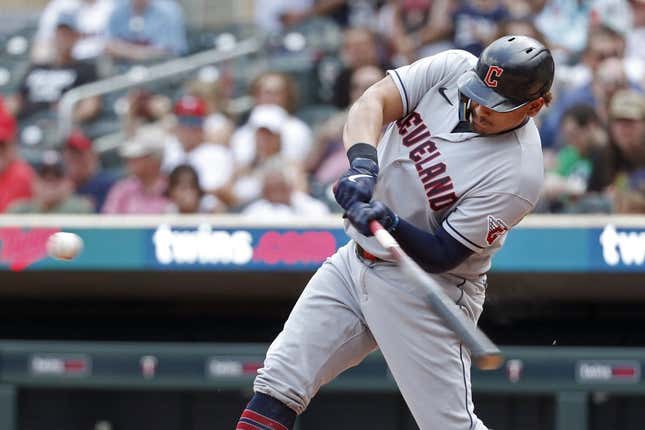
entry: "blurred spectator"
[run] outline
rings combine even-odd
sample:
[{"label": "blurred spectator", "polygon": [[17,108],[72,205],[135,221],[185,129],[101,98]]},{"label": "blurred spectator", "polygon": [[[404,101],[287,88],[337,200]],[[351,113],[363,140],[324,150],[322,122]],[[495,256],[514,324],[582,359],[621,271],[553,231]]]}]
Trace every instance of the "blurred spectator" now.
[{"label": "blurred spectator", "polygon": [[614,213],[625,214],[645,214],[645,191],[619,190],[614,194]]},{"label": "blurred spectator", "polygon": [[583,104],[594,107],[602,121],[606,124],[608,106],[611,98],[616,91],[630,87],[625,72],[624,62],[614,56],[603,61],[594,72],[592,81],[588,84],[562,94],[548,111],[540,128],[543,147],[550,148],[557,144],[557,133],[563,113],[572,105]]},{"label": "blurred spectator", "polygon": [[16,149],[15,138],[17,126],[15,120],[11,114],[5,109],[2,98],[0,98],[0,213],[5,212],[8,206],[17,200],[31,198],[33,191],[34,173],[30,165],[21,159]]},{"label": "blurred spectator", "polygon": [[625,50],[625,40],[623,36],[606,26],[595,27],[593,32],[589,34],[586,47],[579,61],[571,65],[563,63],[558,64],[556,68],[556,92],[564,91],[584,85],[590,82],[593,76],[602,62],[610,57],[624,58]]},{"label": "blurred spectator", "polygon": [[316,17],[326,17],[332,19],[342,28],[350,26],[365,26],[373,22],[377,7],[383,2],[376,0],[315,0],[307,8],[301,11],[296,10],[286,13],[281,16],[281,21],[284,26],[296,25],[301,23],[306,20]]},{"label": "blurred spectator", "polygon": [[[534,17],[542,10],[547,0],[503,0],[506,7],[512,20],[518,19],[521,20],[529,20],[533,21]],[[514,33],[504,33],[507,34],[516,34]]]},{"label": "blurred spectator", "polygon": [[407,64],[421,57],[429,56],[446,49],[452,48],[453,44],[451,38],[453,28],[451,18],[453,11],[453,6],[449,0],[390,0],[379,12],[379,31],[389,42],[392,51],[392,62],[397,65]]},{"label": "blurred spectator", "polygon": [[368,25],[373,22],[377,9],[381,2],[380,0],[275,0],[269,1],[255,0],[255,22],[263,31],[278,32],[288,27],[300,24],[315,17],[326,17],[335,21],[340,27]]},{"label": "blurred spectator", "polygon": [[[313,142],[313,136],[310,127],[301,120],[290,114],[295,110],[296,100],[296,92],[294,83],[289,76],[276,72],[267,72],[255,79],[251,86],[251,93],[254,98],[255,107],[251,111],[249,118],[253,118],[255,111],[265,105],[276,105],[282,109],[281,113],[272,113],[273,117],[281,121],[281,140],[282,154],[287,160],[295,162],[303,162],[311,149]],[[231,145],[238,167],[244,167],[252,163],[255,157],[255,128],[248,122],[235,131],[231,139]]]},{"label": "blurred spectator", "polygon": [[179,3],[173,0],[124,0],[114,10],[109,19],[107,35],[108,41],[106,47],[106,52],[116,59],[135,62],[152,60],[168,56],[177,56],[185,53],[187,49],[187,44],[183,11]]},{"label": "blurred spectator", "polygon": [[[337,180],[349,167],[346,152],[342,139],[343,130],[347,116],[347,110],[336,114],[323,123],[317,131],[315,145],[307,160],[306,169],[312,176],[314,182],[323,187]],[[351,78],[350,102],[354,103],[366,89],[383,78],[385,74],[382,69],[375,66],[363,66],[354,71]]]},{"label": "blurred spectator", "polygon": [[548,0],[543,2],[543,6],[541,10],[535,18],[535,22],[538,28],[545,36],[552,49],[557,62],[567,62],[570,58],[574,58],[581,53],[584,48],[587,44],[587,34],[589,23],[590,5],[591,1],[567,0]]},{"label": "blurred spectator", "polygon": [[599,27],[603,26],[611,29],[615,32],[620,34],[623,39],[631,32],[633,24],[633,18],[632,9],[627,0],[590,0],[590,10],[588,35],[595,31]]},{"label": "blurred spectator", "polygon": [[252,81],[249,89],[255,105],[270,104],[278,105],[291,114],[296,110],[297,100],[297,89],[292,77],[286,74],[279,72],[268,71],[261,74]]},{"label": "blurred spectator", "polygon": [[484,47],[494,40],[499,32],[499,28],[502,22],[510,16],[504,4],[501,0],[465,0],[462,6],[455,11],[453,19],[454,25],[454,44],[456,48],[465,50],[471,52],[474,56],[479,56]]},{"label": "blurred spectator", "polygon": [[198,174],[191,165],[183,164],[176,167],[170,174],[168,180],[168,188],[166,194],[171,202],[168,211],[172,213],[191,214],[210,211],[210,203],[204,201],[207,197],[200,185]]},{"label": "blurred spectator", "polygon": [[129,91],[124,99],[120,99],[117,103],[117,110],[122,116],[122,127],[125,135],[130,136],[134,135],[139,127],[146,126],[161,120],[169,114],[172,109],[172,103],[168,97],[160,94],[156,94],[145,88],[134,88]]},{"label": "blurred spectator", "polygon": [[236,176],[236,181],[233,187],[233,193],[236,204],[241,205],[245,204],[259,196],[261,189],[261,171],[268,162],[275,158],[285,158],[286,162],[296,163],[284,157],[284,131],[286,123],[287,114],[281,107],[274,105],[260,105],[254,109],[247,124],[253,135],[253,159],[247,164],[238,169]]},{"label": "blurred spectator", "polygon": [[74,14],[77,18],[80,36],[73,49],[73,57],[80,60],[95,58],[102,54],[105,44],[105,35],[108,19],[114,7],[115,0],[50,0],[40,16],[38,29],[33,42],[32,58],[37,62],[51,61],[52,57],[56,26],[62,14]]},{"label": "blurred spectator", "polygon": [[[631,0],[630,2],[633,14],[633,28],[627,35],[627,49],[626,56],[629,58],[638,58],[645,63],[645,2],[641,0]],[[645,86],[645,77],[642,83]]]},{"label": "blurred spectator", "polygon": [[262,0],[254,0],[255,16],[255,22],[260,29],[269,32],[280,32],[284,25],[289,25],[296,22],[299,17],[304,17],[310,7],[314,4],[314,0],[274,0],[270,1]]},{"label": "blurred spectator", "polygon": [[571,205],[575,204],[579,198],[589,191],[593,165],[604,162],[608,138],[607,134],[600,119],[592,107],[584,105],[577,105],[567,110],[562,118],[561,130],[564,146],[559,151],[553,167],[546,167],[545,183],[543,189],[543,197],[549,202],[550,212],[561,212],[565,210],[569,210]]},{"label": "blurred spectator", "polygon": [[548,43],[541,32],[538,29],[530,18],[511,18],[502,22],[499,27],[499,32],[496,37],[501,37],[505,35],[521,35],[528,36],[539,41],[539,42],[548,47]]},{"label": "blurred spectator", "polygon": [[167,140],[164,155],[163,166],[164,172],[169,172],[181,164],[188,164],[194,168],[198,175],[201,187],[208,193],[217,193],[219,189],[229,184],[233,176],[234,170],[233,154],[225,143],[213,143],[205,141],[204,127],[208,112],[208,105],[202,98],[190,95],[183,95],[175,105],[174,111],[177,121],[174,136]]},{"label": "blurred spectator", "polygon": [[37,174],[34,183],[34,193],[32,198],[15,202],[8,209],[7,213],[69,214],[85,214],[94,212],[93,204],[87,199],[74,195],[73,190],[73,184],[65,176],[64,168],[61,156],[58,152],[49,150],[42,153],[41,158],[37,164],[36,169]]},{"label": "blurred spectator", "polygon": [[350,83],[351,77],[355,70],[365,66],[376,66],[385,69],[391,68],[389,66],[380,62],[377,44],[374,34],[369,30],[365,28],[353,28],[345,31],[343,35],[343,41],[340,53],[341,58],[343,62],[343,67],[336,79],[333,89],[333,103],[336,107],[343,108],[349,107],[350,99]]},{"label": "blurred spectator", "polygon": [[77,195],[87,198],[93,205],[96,212],[101,212],[105,200],[110,189],[117,180],[117,176],[111,172],[101,169],[99,157],[93,147],[92,141],[88,138],[79,130],[74,130],[65,141],[63,156],[67,177],[71,180]]},{"label": "blurred spectator", "polygon": [[186,88],[186,94],[200,98],[206,103],[206,109],[207,115],[204,121],[204,139],[208,142],[228,146],[230,139],[235,127],[234,124],[224,113],[226,109],[225,100],[218,89],[216,81],[212,82],[197,79],[187,83]]},{"label": "blurred spectator", "polygon": [[623,90],[616,93],[611,101],[609,112],[609,131],[610,141],[609,152],[606,158],[608,161],[595,168],[593,180],[599,188],[611,185],[624,189],[629,187],[630,175],[639,175],[638,170],[645,167],[645,98],[642,94],[632,90]]},{"label": "blurred spectator", "polygon": [[326,205],[303,192],[297,190],[297,185],[300,178],[294,167],[277,159],[272,159],[263,169],[261,181],[262,191],[261,198],[247,206],[243,211],[243,215],[257,219],[280,220],[295,216],[306,217],[312,217],[324,215],[330,213]]},{"label": "blurred spectator", "polygon": [[120,152],[122,157],[126,159],[126,166],[130,177],[118,181],[110,190],[106,199],[102,212],[106,214],[158,214],[165,213],[169,205],[169,201],[164,195],[167,185],[166,178],[161,171],[161,160],[163,153],[163,143],[164,135],[154,128],[148,128],[142,127],[131,140],[124,143]]},{"label": "blurred spectator", "polygon": [[[18,118],[22,119],[41,112],[54,112],[57,104],[65,92],[75,87],[95,81],[98,77],[95,65],[91,63],[78,61],[72,55],[72,50],[80,36],[77,27],[77,20],[75,15],[61,14],[57,23],[54,40],[55,46],[55,54],[52,62],[32,64],[26,72],[21,82],[19,91],[11,100],[11,109]],[[101,107],[101,101],[99,97],[90,97],[82,100],[76,104],[74,114],[75,123],[82,123],[93,119],[98,113]]]}]

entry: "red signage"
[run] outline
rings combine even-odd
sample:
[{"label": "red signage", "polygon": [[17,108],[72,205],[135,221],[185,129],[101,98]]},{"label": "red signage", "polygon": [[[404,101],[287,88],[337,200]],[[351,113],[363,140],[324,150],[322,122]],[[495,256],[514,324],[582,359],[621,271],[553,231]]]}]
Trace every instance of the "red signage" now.
[{"label": "red signage", "polygon": [[26,229],[10,227],[8,228],[0,228],[0,263],[6,263],[11,271],[22,271],[30,265],[47,257],[46,244],[49,237],[53,234],[61,230],[57,228],[42,228]]},{"label": "red signage", "polygon": [[258,245],[255,247],[253,259],[256,262],[262,262],[268,264],[276,264],[280,263],[289,264],[297,264],[320,263],[333,254],[336,250],[336,241],[333,234],[325,231],[307,232],[300,233],[292,231],[283,233],[271,231],[260,237]]}]

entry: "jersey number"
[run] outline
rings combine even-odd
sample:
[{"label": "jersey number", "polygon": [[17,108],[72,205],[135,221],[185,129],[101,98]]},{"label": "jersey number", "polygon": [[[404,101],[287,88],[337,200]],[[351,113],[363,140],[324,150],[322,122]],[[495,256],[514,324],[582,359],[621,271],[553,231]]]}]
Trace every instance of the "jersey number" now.
[{"label": "jersey number", "polygon": [[496,88],[498,85],[497,77],[498,78],[503,74],[503,68],[496,66],[489,66],[488,70],[485,77],[484,81],[488,87]]}]

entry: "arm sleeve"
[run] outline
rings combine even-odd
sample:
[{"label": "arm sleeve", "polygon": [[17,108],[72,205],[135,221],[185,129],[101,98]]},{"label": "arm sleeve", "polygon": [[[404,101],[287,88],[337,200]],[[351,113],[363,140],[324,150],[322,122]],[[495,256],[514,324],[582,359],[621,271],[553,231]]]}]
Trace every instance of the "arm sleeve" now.
[{"label": "arm sleeve", "polygon": [[56,22],[60,13],[60,10],[57,10],[57,2],[51,1],[47,5],[43,10],[40,17],[37,31],[35,35],[35,39],[39,41],[47,40],[53,36],[56,25]]},{"label": "arm sleeve", "polygon": [[465,51],[449,50],[429,57],[423,58],[417,61],[412,64],[388,71],[388,73],[400,92],[404,109],[406,115],[416,107],[421,99],[429,90],[447,77],[459,76],[472,68],[476,62],[476,58]]},{"label": "arm sleeve", "polygon": [[183,9],[179,3],[175,2],[163,3],[163,7],[164,17],[163,19],[165,23],[162,32],[157,33],[155,37],[156,42],[154,44],[163,49],[175,55],[180,55],[185,53],[187,49],[184,15]]},{"label": "arm sleeve", "polygon": [[122,15],[120,7],[116,7],[112,10],[107,22],[105,33],[107,39],[117,39],[121,36],[120,32],[121,32],[119,24],[121,19],[121,15]]},{"label": "arm sleeve", "polygon": [[494,246],[501,245],[505,239],[506,233],[531,211],[534,205],[530,202],[514,194],[494,193],[489,195],[468,197],[461,202],[443,221],[442,226],[449,235],[475,253],[480,253]]},{"label": "arm sleeve", "polygon": [[455,268],[474,252],[456,240],[441,227],[438,230],[435,234],[430,233],[417,228],[404,220],[400,220],[397,228],[392,234],[397,240],[404,251],[421,267],[426,271],[432,273],[440,273]]}]

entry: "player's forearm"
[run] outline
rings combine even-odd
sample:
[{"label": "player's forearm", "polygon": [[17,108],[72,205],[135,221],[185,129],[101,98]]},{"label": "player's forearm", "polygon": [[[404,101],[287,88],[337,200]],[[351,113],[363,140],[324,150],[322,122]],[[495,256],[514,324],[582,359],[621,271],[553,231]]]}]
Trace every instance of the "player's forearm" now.
[{"label": "player's forearm", "polygon": [[383,125],[383,107],[380,101],[376,97],[372,97],[367,94],[363,94],[350,108],[343,132],[343,141],[346,150],[358,142],[366,143],[376,147]]},{"label": "player's forearm", "polygon": [[396,228],[392,233],[393,237],[397,240],[404,251],[420,266],[429,273],[443,273],[456,267],[468,258],[473,252],[450,236],[441,226],[435,234],[419,229],[401,218]]}]

